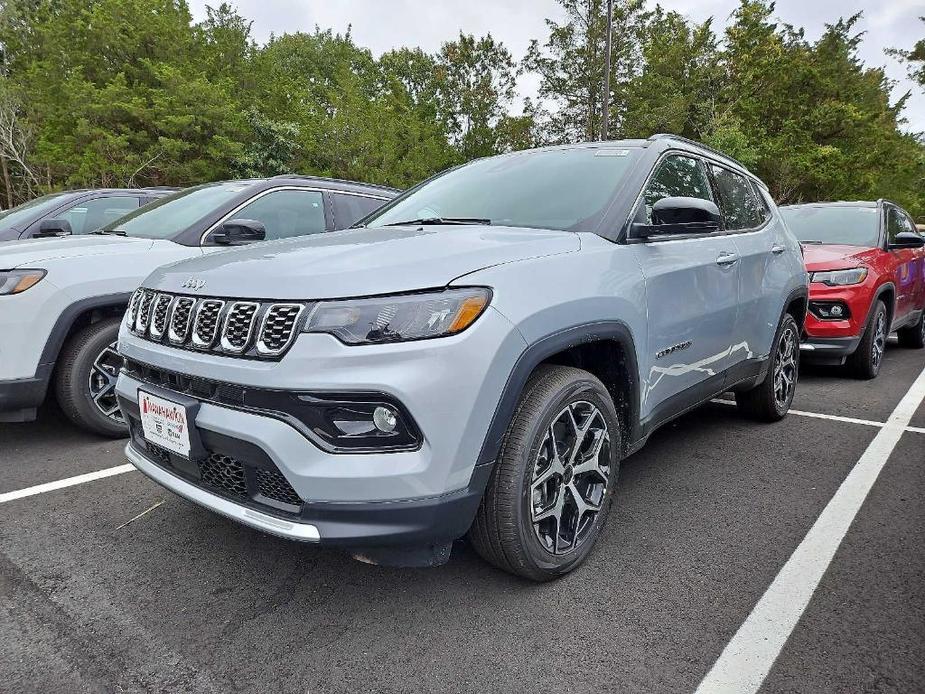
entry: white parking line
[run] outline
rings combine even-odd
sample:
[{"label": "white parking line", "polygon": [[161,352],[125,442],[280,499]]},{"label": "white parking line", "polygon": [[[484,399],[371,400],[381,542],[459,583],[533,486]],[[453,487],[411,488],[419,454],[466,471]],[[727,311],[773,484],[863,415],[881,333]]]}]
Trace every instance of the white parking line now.
[{"label": "white parking line", "polygon": [[85,483],[137,470],[131,463],[114,467],[71,477],[10,492],[0,493],[0,504],[18,499]]},{"label": "white parking line", "polygon": [[[854,418],[850,417],[820,413],[790,409],[787,414],[820,419],[861,425],[881,428],[886,425],[884,422]],[[723,399],[713,399],[711,403],[735,406],[735,401]],[[925,428],[910,426],[906,426],[905,431],[913,433],[925,433]]]},{"label": "white parking line", "polygon": [[874,483],[925,397],[925,370],[923,370],[869,445],[797,548],[780,571],[696,690],[697,694],[752,694],[759,689],[803,613],[838,548]]}]

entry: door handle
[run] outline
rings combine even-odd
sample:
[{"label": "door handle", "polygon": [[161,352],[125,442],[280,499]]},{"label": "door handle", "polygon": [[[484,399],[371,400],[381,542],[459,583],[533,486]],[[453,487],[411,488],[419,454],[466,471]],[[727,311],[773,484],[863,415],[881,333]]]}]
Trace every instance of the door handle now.
[{"label": "door handle", "polygon": [[739,256],[733,253],[723,252],[718,256],[716,260],[716,264],[725,267],[731,266],[738,262]]},{"label": "door handle", "polygon": [[771,253],[775,255],[779,255],[783,253],[786,249],[786,247],[782,245],[778,244],[774,244],[771,248]]}]

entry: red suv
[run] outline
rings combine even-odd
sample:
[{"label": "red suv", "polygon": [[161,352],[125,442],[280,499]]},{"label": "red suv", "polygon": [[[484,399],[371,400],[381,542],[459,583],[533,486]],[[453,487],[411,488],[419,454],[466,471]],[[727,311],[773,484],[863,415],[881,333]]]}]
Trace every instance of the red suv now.
[{"label": "red suv", "polygon": [[781,213],[803,247],[806,267],[811,276],[809,303],[801,349],[803,356],[811,360],[832,364],[847,364],[854,375],[864,379],[875,378],[879,372],[888,335],[895,330],[902,346],[920,348],[925,345],[925,238],[917,230],[912,218],[896,204],[881,200],[876,202],[852,202],[820,203],[780,207]]}]

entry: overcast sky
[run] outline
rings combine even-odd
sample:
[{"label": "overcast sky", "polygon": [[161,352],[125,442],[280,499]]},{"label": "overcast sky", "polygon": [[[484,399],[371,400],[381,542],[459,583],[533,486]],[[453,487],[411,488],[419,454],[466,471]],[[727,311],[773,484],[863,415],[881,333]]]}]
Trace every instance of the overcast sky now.
[{"label": "overcast sky", "polygon": [[[531,38],[546,38],[545,17],[562,18],[556,0],[231,0],[242,15],[253,20],[253,36],[262,43],[272,34],[312,30],[316,24],[342,33],[351,24],[355,40],[378,55],[394,47],[419,46],[429,52],[436,51],[442,42],[453,38],[461,31],[478,35],[490,33],[505,44],[517,59],[522,58]],[[889,77],[898,81],[893,93],[894,100],[910,89],[913,93],[905,111],[909,130],[925,132],[925,93],[906,78],[906,68],[883,52],[888,47],[909,48],[925,34],[925,24],[917,19],[925,13],[925,0],[778,0],[775,15],[784,22],[804,27],[810,40],[817,38],[826,24],[861,11],[864,15],[857,29],[866,32],[861,48],[861,56],[868,65],[884,66]],[[673,9],[698,22],[712,16],[718,30],[726,24],[730,14],[738,4],[737,0],[660,0],[663,7]],[[220,0],[189,0],[196,19],[205,17],[205,4],[218,5]],[[536,94],[536,79],[523,78],[520,88],[522,95]]]}]

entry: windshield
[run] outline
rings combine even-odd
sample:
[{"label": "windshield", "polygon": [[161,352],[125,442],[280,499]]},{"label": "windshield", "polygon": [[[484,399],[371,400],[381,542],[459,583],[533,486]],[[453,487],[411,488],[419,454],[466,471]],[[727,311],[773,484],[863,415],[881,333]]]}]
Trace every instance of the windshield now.
[{"label": "windshield", "polygon": [[221,205],[232,199],[248,187],[249,182],[226,182],[228,183],[209,184],[185,189],[179,192],[153,202],[118,219],[103,227],[102,232],[123,233],[128,236],[149,238],[168,239],[188,228]]},{"label": "windshield", "polygon": [[27,224],[35,218],[55,208],[68,193],[56,193],[39,197],[5,211],[0,211],[0,229],[10,229]]},{"label": "windshield", "polygon": [[365,227],[382,226],[417,220],[464,220],[506,226],[581,231],[594,231],[614,194],[637,158],[638,149],[606,146],[522,152],[479,160],[450,171],[419,188],[384,211],[365,220]]},{"label": "windshield", "polygon": [[802,242],[816,242],[868,247],[878,246],[879,236],[879,216],[877,207],[819,206],[780,207],[781,213],[794,235]]}]

